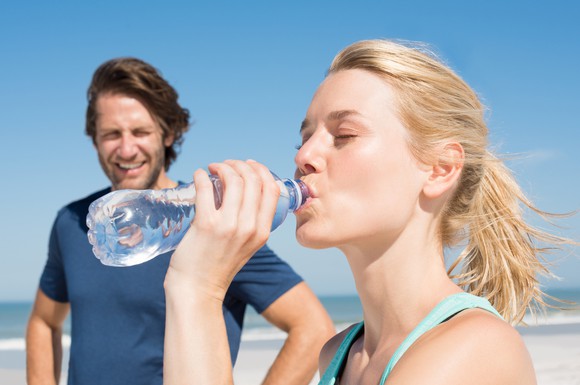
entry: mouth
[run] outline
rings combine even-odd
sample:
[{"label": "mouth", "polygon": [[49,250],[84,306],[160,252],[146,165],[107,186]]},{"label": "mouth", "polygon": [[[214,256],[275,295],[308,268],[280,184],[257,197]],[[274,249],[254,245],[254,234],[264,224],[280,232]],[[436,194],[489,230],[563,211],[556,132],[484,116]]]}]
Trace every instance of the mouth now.
[{"label": "mouth", "polygon": [[141,162],[137,163],[116,163],[117,167],[118,167],[122,170],[130,171],[131,170],[137,169],[145,164],[145,162]]},{"label": "mouth", "polygon": [[311,201],[317,197],[317,193],[315,188],[307,182],[305,180],[301,179],[308,191],[307,196],[304,202],[295,212],[296,215],[305,209],[310,205]]},{"label": "mouth", "polygon": [[312,184],[307,181],[303,179],[300,179],[304,184],[306,187],[308,191],[308,198],[306,199],[315,198],[317,197],[317,193],[316,189]]}]

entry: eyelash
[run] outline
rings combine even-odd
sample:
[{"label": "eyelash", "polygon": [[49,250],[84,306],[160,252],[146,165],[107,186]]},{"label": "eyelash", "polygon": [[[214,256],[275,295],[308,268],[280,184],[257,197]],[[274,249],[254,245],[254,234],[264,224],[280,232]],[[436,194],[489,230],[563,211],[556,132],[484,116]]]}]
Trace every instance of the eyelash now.
[{"label": "eyelash", "polygon": [[356,135],[338,135],[334,138],[335,140],[340,139],[350,139],[356,137]]},{"label": "eyelash", "polygon": [[334,137],[334,143],[335,147],[342,147],[340,146],[347,144],[345,143],[337,143],[337,141],[346,141],[351,139],[356,138],[356,135],[339,135]]},{"label": "eyelash", "polygon": [[[336,142],[338,140],[346,140],[351,139],[356,137],[358,135],[339,135],[334,137],[334,141]],[[303,147],[303,144],[298,144],[294,146],[296,150],[300,151],[299,150]]]}]

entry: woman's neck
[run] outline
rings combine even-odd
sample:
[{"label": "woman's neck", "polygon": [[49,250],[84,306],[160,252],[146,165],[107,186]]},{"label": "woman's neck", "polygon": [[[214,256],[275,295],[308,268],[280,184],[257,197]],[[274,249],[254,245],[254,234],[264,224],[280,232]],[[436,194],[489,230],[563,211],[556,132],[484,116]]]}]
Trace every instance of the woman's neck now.
[{"label": "woman's neck", "polygon": [[391,244],[378,247],[373,246],[371,242],[364,242],[362,247],[346,247],[342,248],[348,259],[354,278],[357,290],[363,309],[365,325],[364,348],[370,356],[379,346],[397,345],[428,313],[432,308],[444,298],[461,290],[448,278],[441,249],[435,242],[418,243],[415,239],[426,239],[419,237],[408,237],[413,241],[405,242],[404,235]]}]

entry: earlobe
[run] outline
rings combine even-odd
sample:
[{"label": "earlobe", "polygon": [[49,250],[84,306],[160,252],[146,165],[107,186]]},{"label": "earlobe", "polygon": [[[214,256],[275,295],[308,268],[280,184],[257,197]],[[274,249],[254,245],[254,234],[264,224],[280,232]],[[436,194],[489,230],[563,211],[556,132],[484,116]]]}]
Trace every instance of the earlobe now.
[{"label": "earlobe", "polygon": [[441,152],[437,163],[432,166],[431,174],[425,184],[422,192],[429,198],[438,198],[453,190],[453,188],[460,178],[464,160],[464,151],[462,145],[454,142],[446,144]]}]

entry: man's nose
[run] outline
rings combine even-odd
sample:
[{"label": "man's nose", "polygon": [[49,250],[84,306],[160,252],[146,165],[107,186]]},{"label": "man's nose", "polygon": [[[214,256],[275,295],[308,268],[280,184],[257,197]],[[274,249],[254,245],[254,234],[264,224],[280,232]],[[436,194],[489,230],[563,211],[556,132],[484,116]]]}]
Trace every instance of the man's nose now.
[{"label": "man's nose", "polygon": [[130,158],[134,156],[137,152],[137,146],[136,139],[132,134],[122,135],[119,151],[119,155],[124,158]]}]

